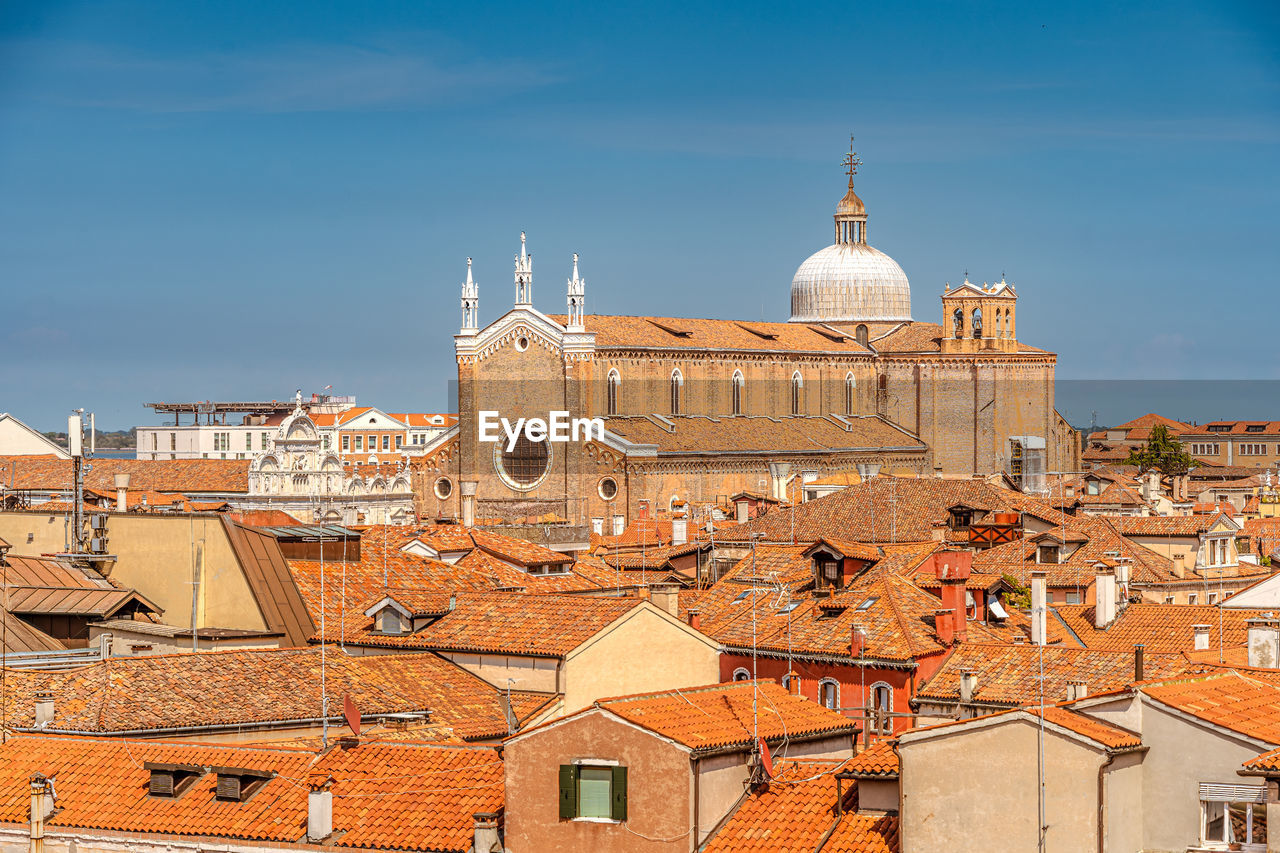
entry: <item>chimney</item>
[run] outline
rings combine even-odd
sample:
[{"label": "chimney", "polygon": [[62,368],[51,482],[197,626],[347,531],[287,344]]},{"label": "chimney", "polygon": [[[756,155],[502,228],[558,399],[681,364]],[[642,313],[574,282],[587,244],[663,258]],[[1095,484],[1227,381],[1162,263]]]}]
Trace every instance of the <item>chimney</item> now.
[{"label": "chimney", "polygon": [[959,688],[960,702],[966,705],[972,703],[977,684],[977,674],[971,669],[965,668],[961,673]]},{"label": "chimney", "polygon": [[745,500],[738,500],[735,505],[736,511],[736,521],[741,524],[747,522],[749,519],[749,503]]},{"label": "chimney", "polygon": [[1047,645],[1047,573],[1043,571],[1033,571],[1031,577],[1031,640],[1033,644],[1042,646]]},{"label": "chimney", "polygon": [[462,522],[464,527],[470,528],[475,526],[475,506],[478,481],[470,480],[462,480],[460,484],[462,503]]},{"label": "chimney", "polygon": [[1185,578],[1186,574],[1186,565],[1187,555],[1184,553],[1174,553],[1171,558],[1173,562],[1173,572],[1176,577],[1180,578]]},{"label": "chimney", "polygon": [[36,695],[34,706],[34,728],[45,728],[53,723],[55,714],[55,705],[52,691],[38,691]]},{"label": "chimney", "polygon": [[1108,628],[1115,618],[1116,614],[1117,589],[1114,569],[1099,566],[1097,570],[1095,582],[1095,628],[1101,630]]},{"label": "chimney", "polygon": [[656,607],[674,617],[678,617],[678,599],[679,585],[674,583],[658,583],[649,585],[649,594],[650,602]]},{"label": "chimney", "polygon": [[1192,626],[1194,638],[1193,650],[1205,650],[1209,648],[1209,633],[1212,627],[1207,624],[1197,624]]},{"label": "chimney", "polygon": [[796,696],[801,696],[801,681],[800,674],[794,670],[788,670],[787,677],[788,692]]},{"label": "chimney", "polygon": [[1272,618],[1257,618],[1247,620],[1247,639],[1248,663],[1249,667],[1270,668],[1280,667],[1280,619]]},{"label": "chimney", "polygon": [[53,787],[49,779],[40,773],[34,773],[29,778],[31,798],[29,819],[30,823],[30,851],[44,851],[44,823],[52,814],[54,810],[54,804]]},{"label": "chimney", "polygon": [[1068,682],[1067,693],[1067,701],[1076,701],[1086,698],[1088,694],[1086,681],[1074,679]]},{"label": "chimney", "polygon": [[966,581],[971,573],[972,551],[948,551],[935,552],[931,557],[934,567],[934,572],[941,584],[941,600],[943,608],[955,614],[950,621],[950,628],[954,641],[963,643],[967,638],[967,620]]},{"label": "chimney", "polygon": [[333,834],[333,808],[331,787],[332,777],[326,774],[314,774],[308,778],[308,808],[306,841],[313,843],[318,843]]},{"label": "chimney", "polygon": [[941,642],[945,645],[952,645],[955,639],[955,624],[954,620],[955,614],[953,610],[935,610],[935,632]]},{"label": "chimney", "polygon": [[690,627],[696,630],[700,630],[700,608],[692,607],[687,610],[687,622]]},{"label": "chimney", "polygon": [[1144,658],[1145,648],[1144,644],[1140,643],[1134,645],[1134,680],[1138,682],[1145,680]]},{"label": "chimney", "polygon": [[130,474],[126,473],[118,473],[114,475],[114,484],[116,491],[116,510],[124,513],[127,509],[127,493],[130,483]]},{"label": "chimney", "polygon": [[864,653],[866,635],[862,627],[856,625],[851,628],[851,636],[850,653],[851,657],[856,658],[860,657]]},{"label": "chimney", "polygon": [[682,545],[687,543],[688,539],[688,522],[687,518],[676,518],[672,520],[672,534],[671,545]]},{"label": "chimney", "polygon": [[500,853],[503,849],[498,832],[498,814],[493,812],[482,812],[473,814],[474,825],[473,846],[470,853]]},{"label": "chimney", "polygon": [[771,479],[771,497],[779,501],[788,501],[786,482],[790,472],[790,463],[780,462],[769,462],[768,467]]}]

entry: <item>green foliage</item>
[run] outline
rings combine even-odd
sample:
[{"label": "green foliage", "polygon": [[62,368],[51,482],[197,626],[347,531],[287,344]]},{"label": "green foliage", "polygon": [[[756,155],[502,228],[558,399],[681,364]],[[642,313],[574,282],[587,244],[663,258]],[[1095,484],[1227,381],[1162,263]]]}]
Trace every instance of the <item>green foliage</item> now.
[{"label": "green foliage", "polygon": [[1183,451],[1181,443],[1170,435],[1166,426],[1160,423],[1153,428],[1149,440],[1142,449],[1133,451],[1125,463],[1137,466],[1143,472],[1158,470],[1166,474],[1175,475],[1185,474],[1194,462],[1191,456]]},{"label": "green foliage", "polygon": [[1023,586],[1013,575],[1004,574],[1003,579],[1011,588],[1004,596],[1004,601],[1009,607],[1017,609],[1027,609],[1031,607],[1030,587]]}]

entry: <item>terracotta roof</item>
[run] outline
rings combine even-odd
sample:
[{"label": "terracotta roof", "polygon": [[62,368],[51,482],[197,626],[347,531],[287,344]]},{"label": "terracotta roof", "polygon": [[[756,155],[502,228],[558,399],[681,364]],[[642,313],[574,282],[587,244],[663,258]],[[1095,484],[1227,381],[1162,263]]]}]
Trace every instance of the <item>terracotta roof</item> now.
[{"label": "terracotta roof", "polygon": [[[1141,746],[1141,737],[1137,734],[1103,722],[1097,719],[1060,705],[1053,705],[1043,708],[1043,716],[1046,722],[1065,728],[1090,739],[1110,749],[1126,749]],[[1041,708],[1029,705],[1025,710],[1035,718],[1041,716]]]},{"label": "terracotta roof", "polygon": [[645,417],[609,417],[605,420],[607,432],[635,444],[656,446],[659,454],[705,454],[712,453],[759,454],[900,448],[923,452],[927,447],[919,438],[881,418],[872,416],[847,416],[848,428],[825,416],[787,416],[783,417],[749,416],[668,415],[664,417],[674,425],[672,430]]},{"label": "terracotta roof", "polygon": [[1187,427],[1181,431],[1181,435],[1198,437],[1205,436],[1211,437],[1220,435],[1241,436],[1254,436],[1272,438],[1280,434],[1280,421],[1270,420],[1237,420],[1235,421],[1213,421]]},{"label": "terracotta roof", "polygon": [[[851,333],[814,323],[766,322],[747,322],[711,319],[628,316],[587,315],[583,318],[586,331],[595,335],[596,350],[639,348],[652,348],[686,350],[723,350],[779,352],[846,353],[852,356],[869,353],[868,349],[858,344]],[[565,316],[551,316],[554,321],[564,324]]]},{"label": "terracotta roof", "polygon": [[304,523],[282,510],[268,510],[234,511],[227,514],[230,519],[245,526],[264,527],[292,526]]},{"label": "terracotta roof", "polygon": [[1158,652],[1172,653],[1192,650],[1194,646],[1194,624],[1211,625],[1210,644],[1215,650],[1219,645],[1218,626],[1222,626],[1222,643],[1226,648],[1243,644],[1247,636],[1246,620],[1264,615],[1268,611],[1257,609],[1225,608],[1214,605],[1193,605],[1138,603],[1128,605],[1104,631],[1094,628],[1094,605],[1054,605],[1050,610],[1089,649],[1132,651],[1134,644],[1143,643],[1147,653]]},{"label": "terracotta roof", "polygon": [[718,829],[703,849],[708,853],[795,853],[817,850],[847,853],[895,853],[899,849],[898,818],[891,816],[860,815],[856,813],[856,784],[844,784],[845,800],[841,815],[837,817],[836,800],[839,790],[835,775],[842,767],[838,760],[798,759],[775,761],[774,778],[767,787],[752,793]]},{"label": "terracotta roof", "polygon": [[1260,556],[1269,556],[1280,548],[1280,517],[1272,517],[1268,518],[1246,519],[1243,525],[1243,531],[1254,543],[1254,553]]},{"label": "terracotta roof", "polygon": [[[247,493],[250,460],[147,460],[98,457],[93,459],[92,470],[85,474],[85,487],[106,494],[114,494],[114,474],[129,473],[131,489],[185,494],[207,492]],[[8,470],[13,465],[13,489],[66,490],[70,489],[72,462],[68,459],[59,459],[52,456],[0,456],[0,466]]]},{"label": "terracotta roof", "polygon": [[769,741],[785,737],[792,741],[852,733],[857,728],[848,718],[807,699],[790,694],[777,683],[770,681],[741,681],[702,687],[598,700],[595,705],[642,727],[699,752],[742,746],[747,749],[753,741],[753,695],[758,688],[758,735]]},{"label": "terracotta roof", "polygon": [[[320,648],[237,650],[113,659],[64,673],[9,671],[7,678],[9,724],[20,729],[32,726],[34,691],[43,689],[54,692],[56,714],[51,729],[81,733],[161,732],[199,726],[222,726],[233,729],[273,721],[300,725],[320,716]],[[346,693],[364,715],[431,711],[433,721],[451,725],[460,736],[470,740],[504,736],[508,728],[497,689],[433,653],[350,656],[333,647],[327,651],[326,683],[330,713],[339,718]]]},{"label": "terracotta roof", "polygon": [[1211,514],[1200,514],[1181,516],[1130,516],[1114,517],[1106,520],[1125,536],[1173,536],[1196,537],[1212,528],[1223,514],[1218,512]]},{"label": "terracotta roof", "polygon": [[[962,643],[933,676],[918,687],[914,699],[950,703],[959,702],[961,674],[966,670],[972,671],[977,679],[972,698],[976,704],[1001,707],[1015,706],[1040,701],[1041,648],[1034,645],[1002,645]],[[1048,702],[1057,702],[1065,699],[1070,681],[1084,681],[1088,692],[1095,693],[1127,685],[1135,678],[1133,651],[1106,651],[1049,645],[1043,648],[1044,694]],[[1144,676],[1160,677],[1188,672],[1193,665],[1181,655],[1151,653],[1144,656]]]},{"label": "terracotta roof", "polygon": [[1124,430],[1127,434],[1127,438],[1145,441],[1149,439],[1152,428],[1158,425],[1162,425],[1169,429],[1170,433],[1175,436],[1181,432],[1190,429],[1190,425],[1155,413],[1150,413],[1111,428],[1113,430]]},{"label": "terracotta roof", "polygon": [[[0,785],[11,791],[24,790],[32,773],[56,777],[57,810],[45,823],[51,828],[87,828],[137,834],[218,837],[288,844],[305,841],[309,775],[332,778],[334,835],[328,843],[341,848],[391,848],[402,850],[470,851],[475,812],[502,810],[502,762],[493,749],[374,742],[351,748],[334,746],[319,756],[309,750],[274,747],[235,747],[201,743],[125,741],[119,739],[18,735],[0,748]],[[148,794],[148,763],[195,765],[203,768],[234,767],[271,773],[259,789],[243,802],[218,800],[215,795],[217,772],[207,771],[177,797],[153,797]],[[26,823],[30,797],[12,796],[0,802],[0,822]]]},{"label": "terracotta roof", "polygon": [[522,595],[506,593],[474,594],[463,593],[456,596],[456,606],[435,622],[412,635],[415,642],[423,648],[558,657],[568,654],[597,633],[641,604],[638,598],[626,598],[554,595]]},{"label": "terracotta roof", "polygon": [[1156,701],[1219,726],[1274,744],[1280,744],[1280,688],[1269,682],[1249,677],[1234,670],[1202,676],[1186,677],[1145,684],[1141,688],[1142,692]]},{"label": "terracotta roof", "polygon": [[890,739],[881,739],[873,742],[870,746],[847,761],[841,769],[845,773],[859,777],[882,778],[897,778],[900,771],[899,759],[893,748],[894,741]]},{"label": "terracotta roof", "polygon": [[[1113,525],[1117,518],[1073,518],[1065,527],[1067,538],[1075,542],[1084,541],[1074,547],[1061,563],[1036,563],[1039,542],[1033,539],[1022,539],[976,552],[973,559],[973,571],[990,574],[1009,575],[1025,586],[1029,585],[1032,571],[1045,571],[1049,587],[1087,587],[1095,581],[1097,563],[1114,564],[1119,557],[1131,560],[1130,579],[1132,584],[1147,585],[1178,581],[1172,559],[1119,535]],[[1059,540],[1062,528],[1055,527],[1044,534]]]},{"label": "terracotta roof", "polygon": [[1261,773],[1272,774],[1280,773],[1280,749],[1273,749],[1243,763],[1244,769]]},{"label": "terracotta roof", "polygon": [[776,509],[746,523],[722,529],[717,535],[717,541],[747,541],[753,533],[764,533],[768,541],[812,543],[825,536],[847,536],[855,530],[857,539],[864,542],[933,542],[934,524],[948,521],[950,507],[962,505],[989,512],[1004,510],[1020,512],[1050,524],[1071,523],[1071,518],[1043,503],[1018,492],[971,479],[917,478],[879,478],[865,484],[855,485],[788,509]]}]

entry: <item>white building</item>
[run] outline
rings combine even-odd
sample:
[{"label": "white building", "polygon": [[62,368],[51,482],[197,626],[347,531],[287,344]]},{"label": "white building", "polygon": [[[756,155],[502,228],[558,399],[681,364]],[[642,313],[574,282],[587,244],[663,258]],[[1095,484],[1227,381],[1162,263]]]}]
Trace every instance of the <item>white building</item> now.
[{"label": "white building", "polygon": [[37,455],[53,455],[62,459],[70,458],[68,452],[45,436],[8,413],[0,413],[0,456]]}]

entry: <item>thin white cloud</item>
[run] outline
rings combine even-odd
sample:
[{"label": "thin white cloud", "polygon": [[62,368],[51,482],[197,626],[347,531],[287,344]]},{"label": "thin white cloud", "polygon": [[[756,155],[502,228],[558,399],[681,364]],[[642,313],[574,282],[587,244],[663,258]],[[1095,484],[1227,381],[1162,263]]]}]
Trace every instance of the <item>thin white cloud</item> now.
[{"label": "thin white cloud", "polygon": [[457,51],[430,47],[378,48],[336,44],[294,45],[239,52],[207,52],[177,56],[148,54],[112,46],[56,41],[28,41],[7,43],[2,48],[10,74],[6,96],[32,98],[61,105],[152,112],[214,112],[237,111],[270,113],[406,109],[519,93],[558,82],[561,75],[553,68],[522,60],[456,56]]}]

